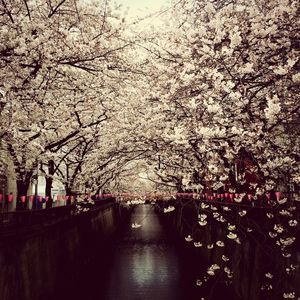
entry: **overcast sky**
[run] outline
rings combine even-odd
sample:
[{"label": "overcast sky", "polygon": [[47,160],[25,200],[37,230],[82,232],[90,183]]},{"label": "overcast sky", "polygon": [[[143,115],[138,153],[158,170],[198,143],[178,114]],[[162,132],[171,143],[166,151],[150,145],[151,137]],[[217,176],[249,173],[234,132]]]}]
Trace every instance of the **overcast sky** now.
[{"label": "overcast sky", "polygon": [[163,6],[165,7],[168,6],[169,1],[167,0],[114,0],[118,3],[122,4],[124,8],[129,8],[129,15],[132,16],[138,16],[141,14],[143,15],[157,11]]},{"label": "overcast sky", "polygon": [[147,18],[141,22],[138,23],[137,26],[142,28],[151,25],[155,26],[161,24],[162,20],[165,16],[165,14],[161,14],[157,13],[162,9],[170,8],[170,0],[115,0],[116,3],[122,4],[124,12],[128,9],[128,14],[125,19],[130,23],[139,19],[150,16],[152,17]]}]

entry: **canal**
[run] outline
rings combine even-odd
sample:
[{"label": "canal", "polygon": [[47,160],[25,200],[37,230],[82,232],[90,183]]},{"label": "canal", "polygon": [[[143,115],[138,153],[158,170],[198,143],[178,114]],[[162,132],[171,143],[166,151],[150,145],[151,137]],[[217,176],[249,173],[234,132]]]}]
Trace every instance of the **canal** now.
[{"label": "canal", "polygon": [[[83,262],[79,262],[80,272],[71,279],[67,278],[63,285],[55,292],[55,299],[116,300],[186,300],[202,299],[209,300],[227,299],[236,300],[258,300],[263,299],[276,300],[288,297],[296,299],[299,289],[298,284],[300,276],[298,271],[299,259],[298,247],[288,249],[291,253],[289,257],[282,256],[281,251],[272,245],[265,233],[270,231],[275,225],[270,221],[263,223],[261,218],[265,211],[249,210],[246,216],[238,218],[242,212],[220,208],[218,211],[231,222],[236,219],[239,228],[234,231],[239,233],[242,239],[242,244],[238,243],[228,238],[228,225],[211,219],[206,226],[199,226],[198,217],[193,206],[178,207],[172,214],[158,214],[153,205],[137,205],[130,216],[129,222],[124,222],[120,231],[97,251],[90,251],[98,254]],[[293,227],[284,233],[290,235],[295,234]],[[186,237],[190,234],[195,239],[188,243]],[[212,216],[206,218],[212,218],[217,213],[214,207]],[[199,206],[196,211],[201,214],[203,210]],[[213,266],[217,267],[213,272],[209,269]],[[245,226],[250,226],[254,230],[249,230]],[[201,244],[200,249],[194,244]],[[205,207],[207,215],[210,210]],[[285,219],[281,219],[282,225]]]},{"label": "canal", "polygon": [[[130,225],[128,229],[116,244],[106,280],[103,290],[102,299],[112,300],[115,299],[129,299],[133,300],[146,299],[184,299],[182,296],[180,272],[180,262],[174,245],[167,235],[159,221],[158,217],[153,210],[153,206],[147,205],[139,205],[135,210],[131,217]],[[136,224],[141,226],[133,229],[131,224]]]},{"label": "canal", "polygon": [[[68,291],[66,290],[60,291],[59,295],[75,299],[104,300],[146,300],[150,299],[165,300],[202,299],[197,292],[194,276],[193,267],[193,262],[188,259],[183,252],[180,251],[180,247],[175,237],[166,230],[154,210],[154,206],[150,205],[140,205],[136,207],[131,216],[130,222],[124,227],[113,242],[106,248],[99,253],[99,257],[91,263],[83,270],[79,281],[75,280],[74,284],[70,286]],[[136,228],[131,228],[134,223],[142,226]]]}]

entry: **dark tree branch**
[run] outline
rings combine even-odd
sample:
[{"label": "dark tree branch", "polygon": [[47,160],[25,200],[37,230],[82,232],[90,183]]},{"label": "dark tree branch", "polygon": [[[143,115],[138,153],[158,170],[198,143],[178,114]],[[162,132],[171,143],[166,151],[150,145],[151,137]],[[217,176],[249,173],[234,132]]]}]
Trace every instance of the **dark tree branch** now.
[{"label": "dark tree branch", "polygon": [[31,16],[27,1],[28,0],[23,0],[24,4],[25,4],[28,15],[29,20],[31,21]]},{"label": "dark tree branch", "polygon": [[59,8],[66,0],[62,0],[54,9],[51,9],[53,10],[49,13],[48,18],[50,18],[56,13]]},{"label": "dark tree branch", "polygon": [[2,0],[2,3],[5,9],[5,11],[9,17],[12,23],[14,23],[14,20],[11,13],[8,9],[6,4],[4,0]]}]

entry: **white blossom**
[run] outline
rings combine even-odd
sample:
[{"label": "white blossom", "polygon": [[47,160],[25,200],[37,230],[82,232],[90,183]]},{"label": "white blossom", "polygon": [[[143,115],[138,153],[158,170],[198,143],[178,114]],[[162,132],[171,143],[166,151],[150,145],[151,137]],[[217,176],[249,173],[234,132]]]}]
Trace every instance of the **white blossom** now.
[{"label": "white blossom", "polygon": [[220,241],[218,241],[217,240],[216,245],[220,247],[224,247],[224,242]]},{"label": "white blossom", "polygon": [[297,220],[289,220],[288,224],[289,222],[289,226],[293,227],[297,226],[298,223]]},{"label": "white blossom", "polygon": [[245,216],[247,212],[246,210],[243,210],[238,212],[240,216]]},{"label": "white blossom", "polygon": [[237,235],[231,232],[230,231],[228,235],[227,233],[227,237],[230,239],[236,239],[237,237]]},{"label": "white blossom", "polygon": [[207,249],[211,250],[212,248],[213,250],[214,244],[212,243],[207,245]]},{"label": "white blossom", "polygon": [[189,242],[193,241],[193,237],[192,239],[191,235],[187,235],[189,236],[185,237],[185,239],[188,243]]},{"label": "white blossom", "polygon": [[285,246],[287,246],[293,244],[296,238],[294,237],[289,237],[285,238],[280,238],[280,243]]},{"label": "white blossom", "polygon": [[227,261],[229,261],[229,258],[227,256],[223,255],[222,256],[222,260],[226,262]]},{"label": "white blossom", "polygon": [[175,209],[175,207],[173,206],[169,206],[166,208],[164,208],[164,213],[168,213],[174,211]]},{"label": "white blossom", "polygon": [[268,273],[265,273],[265,277],[269,278],[270,279],[274,278],[273,277],[273,273],[272,275],[269,271]]},{"label": "white blossom", "polygon": [[281,109],[280,103],[279,99],[277,95],[276,95],[272,97],[267,97],[267,107],[265,110],[265,112],[266,118],[272,122],[274,121],[276,116],[277,116]]},{"label": "white blossom", "polygon": [[297,296],[295,296],[295,292],[287,292],[283,293],[283,298],[286,299],[293,299]]}]

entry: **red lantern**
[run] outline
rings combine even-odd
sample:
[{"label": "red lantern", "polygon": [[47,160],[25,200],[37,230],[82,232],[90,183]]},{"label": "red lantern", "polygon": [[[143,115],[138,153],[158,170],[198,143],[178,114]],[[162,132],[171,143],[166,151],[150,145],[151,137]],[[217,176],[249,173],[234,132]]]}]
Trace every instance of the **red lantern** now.
[{"label": "red lantern", "polygon": [[61,200],[61,196],[59,195],[57,195],[57,201],[60,201]]},{"label": "red lantern", "polygon": [[251,195],[253,194],[247,194],[249,202],[250,201],[251,201],[253,196]]},{"label": "red lantern", "polygon": [[221,198],[224,198],[224,194],[221,194]]},{"label": "red lantern", "polygon": [[49,199],[49,196],[46,196],[45,199],[47,203]]},{"label": "red lantern", "polygon": [[21,202],[24,203],[25,203],[26,197],[27,196],[20,196]]},{"label": "red lantern", "polygon": [[239,198],[240,195],[237,193],[235,193],[235,197],[238,198]]},{"label": "red lantern", "polygon": [[11,194],[9,194],[8,197],[8,202],[12,202],[14,198],[15,197]]},{"label": "red lantern", "polygon": [[281,196],[281,192],[275,192],[276,197],[277,201],[279,201]]},{"label": "red lantern", "polygon": [[65,199],[68,200],[69,199],[69,195],[66,195]]},{"label": "red lantern", "polygon": [[228,198],[229,194],[230,193],[225,193],[225,198]]},{"label": "red lantern", "polygon": [[0,193],[0,203],[2,201],[3,197],[2,193],[1,195]]},{"label": "red lantern", "polygon": [[41,204],[42,200],[42,196],[38,196],[38,200]]},{"label": "red lantern", "polygon": [[232,194],[229,194],[229,196],[231,200],[231,202],[233,202],[234,194],[230,193]]},{"label": "red lantern", "polygon": [[32,195],[29,196],[29,201],[32,202],[33,202],[34,196]]}]

